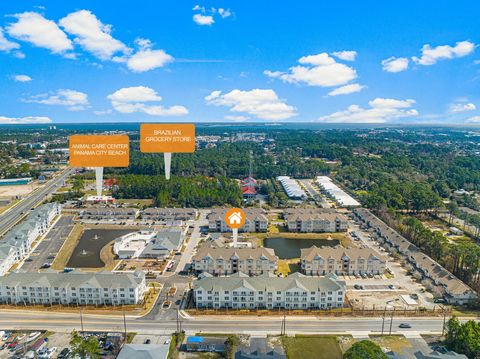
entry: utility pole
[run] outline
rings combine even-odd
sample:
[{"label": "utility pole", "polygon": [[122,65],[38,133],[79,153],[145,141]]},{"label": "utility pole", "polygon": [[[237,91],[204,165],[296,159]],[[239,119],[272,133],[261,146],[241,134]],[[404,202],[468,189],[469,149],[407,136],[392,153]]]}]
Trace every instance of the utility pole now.
[{"label": "utility pole", "polygon": [[124,342],[127,343],[127,328],[126,319],[125,310],[126,309],[122,308],[123,312],[124,329]]},{"label": "utility pole", "polygon": [[393,321],[394,314],[395,310],[395,306],[394,308],[391,315],[391,320],[390,324],[389,335],[391,336]]},{"label": "utility pole", "polygon": [[85,332],[84,331],[83,318],[82,311],[83,313],[82,307],[79,307],[80,313],[81,330],[81,333]]},{"label": "utility pole", "polygon": [[382,319],[382,327],[381,334],[383,337],[384,331],[385,316],[386,314],[386,309],[385,307]]},{"label": "utility pole", "polygon": [[281,336],[286,335],[286,309],[284,309],[284,313],[282,321],[281,332]]},{"label": "utility pole", "polygon": [[442,306],[444,316],[443,314],[443,319],[442,336],[446,335],[445,334],[446,324],[446,310],[444,306]]},{"label": "utility pole", "polygon": [[180,329],[179,316],[179,311],[177,307],[176,318],[176,323],[177,333],[180,333]]}]

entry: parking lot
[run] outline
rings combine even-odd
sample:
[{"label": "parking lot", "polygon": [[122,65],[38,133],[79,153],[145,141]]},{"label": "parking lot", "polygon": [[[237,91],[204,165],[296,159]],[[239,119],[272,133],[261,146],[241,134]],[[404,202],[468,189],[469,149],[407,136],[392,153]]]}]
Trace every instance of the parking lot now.
[{"label": "parking lot", "polygon": [[27,271],[37,271],[46,263],[52,263],[56,255],[72,230],[74,223],[71,215],[62,215],[59,219],[41,241],[31,254],[24,262],[21,268]]},{"label": "parking lot", "polygon": [[0,359],[7,358],[20,358],[29,353],[29,355],[37,355],[34,357],[47,359],[52,358],[57,358],[61,352],[65,348],[69,346],[70,336],[69,334],[61,333],[39,332],[25,331],[23,332],[5,332],[0,338],[1,342]]}]

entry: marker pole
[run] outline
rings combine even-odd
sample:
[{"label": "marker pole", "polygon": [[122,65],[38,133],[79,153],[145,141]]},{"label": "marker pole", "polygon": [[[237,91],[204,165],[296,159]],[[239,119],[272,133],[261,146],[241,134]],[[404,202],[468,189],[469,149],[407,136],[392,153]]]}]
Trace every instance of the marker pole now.
[{"label": "marker pole", "polygon": [[97,167],[95,168],[96,180],[96,188],[97,196],[101,196],[102,195],[103,185],[103,167]]},{"label": "marker pole", "polygon": [[233,238],[233,246],[236,247],[238,239],[238,228],[232,228]]},{"label": "marker pole", "polygon": [[165,174],[165,178],[168,180],[170,179],[171,165],[172,152],[165,152],[164,155]]}]

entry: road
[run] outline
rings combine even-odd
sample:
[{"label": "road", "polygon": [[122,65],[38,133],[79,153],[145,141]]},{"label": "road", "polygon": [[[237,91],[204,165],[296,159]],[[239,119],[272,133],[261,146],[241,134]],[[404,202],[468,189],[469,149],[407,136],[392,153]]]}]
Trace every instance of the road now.
[{"label": "road", "polygon": [[299,179],[298,181],[302,184],[307,191],[316,202],[319,203],[322,208],[331,208],[330,204],[326,201],[324,197],[313,185],[313,180],[309,179]]},{"label": "road", "polygon": [[0,215],[0,235],[2,235],[6,232],[23,218],[29,210],[37,205],[47,197],[56,191],[70,175],[74,172],[74,168],[69,168],[43,185],[43,186],[35,190],[7,211]]},{"label": "road", "polygon": [[[182,329],[190,333],[200,332],[209,333],[246,333],[279,334],[282,320],[281,316],[256,318],[248,317],[241,318],[237,317],[231,318],[206,318],[182,319]],[[332,334],[363,332],[361,333],[379,333],[382,329],[382,318],[324,318],[320,319],[315,317],[287,317],[286,322],[287,334],[303,333]],[[1,311],[0,316],[0,329],[23,329],[38,330],[42,329],[60,332],[67,332],[80,329],[80,313],[67,313],[20,311]],[[438,333],[442,331],[443,318],[393,318],[392,333],[403,334],[407,336],[428,333]],[[174,332],[177,326],[176,319],[156,320],[158,321],[131,318],[127,317],[127,330],[142,334],[164,334]],[[123,316],[87,315],[83,314],[83,321],[84,330],[93,331],[123,331]],[[400,329],[398,324],[408,322],[412,328],[408,329]],[[386,317],[384,329],[388,333],[390,325],[390,319]]]}]

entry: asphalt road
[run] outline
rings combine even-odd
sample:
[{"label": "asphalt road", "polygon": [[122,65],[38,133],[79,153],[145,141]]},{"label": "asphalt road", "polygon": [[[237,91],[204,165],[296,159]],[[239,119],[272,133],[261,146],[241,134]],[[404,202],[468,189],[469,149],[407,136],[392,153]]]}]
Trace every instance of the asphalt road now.
[{"label": "asphalt road", "polygon": [[53,258],[48,258],[54,256],[57,254],[70,233],[74,224],[72,215],[62,215],[31,254],[28,261],[25,261],[21,267],[23,270],[30,271],[38,271],[43,264],[48,262],[49,263],[53,262]]},{"label": "asphalt road", "polygon": [[[181,319],[182,328],[188,332],[221,333],[279,334],[281,326],[282,317],[241,318],[237,317],[224,318],[209,318]],[[286,322],[287,334],[302,333],[333,334],[362,332],[363,333],[380,333],[382,329],[382,318],[343,318],[287,317]],[[61,332],[68,332],[74,329],[80,330],[80,313],[66,313],[19,311],[1,311],[0,316],[0,329],[23,329],[38,330],[43,329]],[[394,318],[392,325],[392,334],[417,335],[421,333],[438,333],[442,331],[443,318]],[[176,319],[154,321],[150,320],[130,318],[127,315],[127,330],[136,332],[140,334],[164,334],[174,332],[177,326]],[[123,331],[123,316],[84,315],[83,320],[84,330],[97,331]],[[413,327],[409,329],[400,329],[398,324],[407,322]],[[386,334],[390,327],[390,319],[386,318],[384,328]]]},{"label": "asphalt road", "polygon": [[27,214],[29,210],[37,205],[52,193],[54,193],[73,172],[74,168],[69,168],[60,175],[52,179],[25,197],[12,208],[0,215],[0,235],[4,234]]}]

